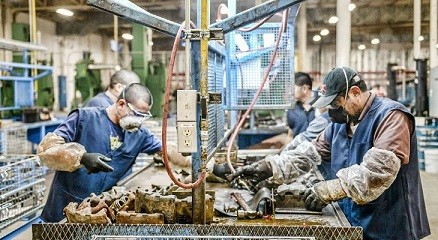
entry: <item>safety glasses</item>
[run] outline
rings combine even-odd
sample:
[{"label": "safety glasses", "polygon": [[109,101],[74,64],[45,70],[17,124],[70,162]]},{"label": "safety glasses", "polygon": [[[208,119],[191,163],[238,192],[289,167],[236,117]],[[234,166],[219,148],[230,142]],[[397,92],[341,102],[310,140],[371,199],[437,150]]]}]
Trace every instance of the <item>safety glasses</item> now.
[{"label": "safety glasses", "polygon": [[145,113],[141,112],[137,110],[128,102],[127,105],[132,112],[134,112],[134,115],[138,117],[141,117],[145,119],[148,119],[152,117],[152,115],[149,111]]}]

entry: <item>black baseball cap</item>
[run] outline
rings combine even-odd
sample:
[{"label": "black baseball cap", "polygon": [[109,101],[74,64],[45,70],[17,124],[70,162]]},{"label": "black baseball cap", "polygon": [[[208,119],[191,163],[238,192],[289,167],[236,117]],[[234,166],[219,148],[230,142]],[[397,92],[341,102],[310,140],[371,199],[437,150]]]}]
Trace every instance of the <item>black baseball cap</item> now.
[{"label": "black baseball cap", "polygon": [[349,67],[338,67],[340,68],[335,68],[330,71],[325,77],[321,86],[321,90],[320,91],[321,95],[315,103],[311,106],[315,108],[320,108],[325,107],[332,103],[334,99],[340,94],[338,93],[345,92],[347,88],[347,83],[349,88],[351,79],[357,76],[357,72]]}]

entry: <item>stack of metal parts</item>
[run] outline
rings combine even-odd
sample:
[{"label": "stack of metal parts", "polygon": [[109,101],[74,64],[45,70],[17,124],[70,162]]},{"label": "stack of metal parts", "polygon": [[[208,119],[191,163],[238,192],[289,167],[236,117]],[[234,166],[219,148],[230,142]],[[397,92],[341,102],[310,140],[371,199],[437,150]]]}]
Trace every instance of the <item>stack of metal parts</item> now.
[{"label": "stack of metal parts", "polygon": [[[126,191],[124,187],[115,187],[111,190],[98,195],[93,194],[79,204],[72,202],[68,204],[64,210],[68,223],[103,224],[115,223],[120,224],[159,224],[192,223],[192,199],[190,191],[181,191],[177,185],[165,188],[159,188],[149,189],[139,188],[134,192],[130,191]],[[209,192],[206,196],[206,214],[208,222],[212,222],[214,214],[214,192]]]},{"label": "stack of metal parts", "polygon": [[27,154],[27,144],[23,144],[27,142],[27,127],[22,123],[18,123],[14,122],[6,125],[8,126],[0,128],[0,154]]},{"label": "stack of metal parts", "polygon": [[35,156],[16,156],[0,155],[0,227],[1,229],[13,223],[26,216],[36,213],[39,209],[43,207],[43,198],[45,190],[45,176],[47,168],[45,168],[39,165],[39,159]]}]

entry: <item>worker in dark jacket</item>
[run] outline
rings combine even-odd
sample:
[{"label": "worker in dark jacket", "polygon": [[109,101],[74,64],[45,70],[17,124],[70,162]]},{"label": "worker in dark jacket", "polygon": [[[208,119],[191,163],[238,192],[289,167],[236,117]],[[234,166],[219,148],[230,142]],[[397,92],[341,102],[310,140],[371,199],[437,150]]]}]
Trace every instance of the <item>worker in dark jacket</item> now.
[{"label": "worker in dark jacket", "polygon": [[85,105],[85,107],[90,107],[94,106],[99,107],[107,107],[111,105],[118,100],[120,94],[125,87],[133,83],[140,83],[140,79],[137,74],[129,70],[122,69],[118,71],[111,76],[110,83],[106,91],[99,93],[88,101]]},{"label": "worker in dark jacket", "polygon": [[[153,154],[161,151],[162,147],[161,141],[157,138],[146,128],[141,125],[143,121],[151,116],[149,111],[152,106],[152,96],[147,88],[139,84],[132,84],[125,88],[117,101],[113,104],[106,108],[88,107],[77,109],[71,112],[65,121],[52,133],[47,134],[38,146],[37,153],[44,165],[56,170],[48,198],[41,217],[45,222],[58,222],[64,218],[63,209],[70,202],[81,202],[92,193],[99,194],[112,188],[126,173],[133,165],[137,156],[141,153]],[[169,154],[169,160],[173,162],[183,156],[172,150]]]},{"label": "worker in dark jacket", "polygon": [[[430,234],[430,229],[427,217],[418,165],[417,150],[417,144],[415,132],[415,120],[411,113],[400,103],[387,99],[383,99],[368,91],[365,83],[353,69],[346,67],[332,69],[326,76],[321,87],[322,96],[312,105],[317,108],[328,106],[332,122],[310,145],[306,145],[306,155],[301,155],[300,159],[306,158],[307,162],[316,163],[323,161],[330,162],[333,179],[318,182],[304,190],[303,197],[308,210],[320,210],[330,202],[337,201],[352,226],[359,226],[363,228],[364,239],[420,239]],[[269,161],[264,168],[255,169],[251,174],[259,176],[272,176],[271,170],[278,175],[289,176],[293,174],[278,165],[276,161]],[[233,174],[233,178],[242,177]]]}]

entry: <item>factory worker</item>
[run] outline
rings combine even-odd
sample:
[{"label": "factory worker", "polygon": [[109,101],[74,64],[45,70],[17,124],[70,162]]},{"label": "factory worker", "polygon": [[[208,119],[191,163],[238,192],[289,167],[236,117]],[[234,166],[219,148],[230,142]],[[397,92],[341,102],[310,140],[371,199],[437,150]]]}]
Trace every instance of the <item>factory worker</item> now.
[{"label": "factory worker", "polygon": [[[152,97],[150,91],[140,84],[131,84],[124,89],[118,100],[107,108],[99,108],[95,107],[81,108],[72,111],[64,122],[52,133],[47,134],[38,146],[37,153],[44,165],[56,170],[48,198],[41,217],[45,222],[58,222],[64,218],[63,209],[70,202],[81,202],[92,193],[99,194],[110,189],[118,182],[133,165],[137,156],[141,153],[153,154],[161,151],[162,146],[161,141],[157,138],[147,129],[141,125],[143,121],[151,116],[149,111],[152,106]],[[177,151],[169,151],[169,161],[176,154],[179,158]]]},{"label": "factory worker", "polygon": [[133,83],[140,83],[140,79],[137,74],[129,70],[122,69],[116,72],[112,75],[110,79],[110,83],[106,91],[99,93],[95,96],[90,99],[85,105],[85,107],[90,107],[94,106],[99,107],[107,107],[111,105],[118,100],[119,96],[125,87]]},{"label": "factory worker", "polygon": [[[307,155],[301,155],[310,162],[329,161],[334,179],[319,182],[305,190],[303,197],[307,208],[311,210],[319,210],[328,203],[337,201],[352,226],[359,226],[363,228],[364,239],[420,239],[430,234],[430,230],[426,212],[418,165],[414,117],[402,104],[389,99],[380,98],[368,91],[365,83],[354,69],[346,67],[332,69],[325,77],[321,88],[322,96],[312,105],[316,108],[329,106],[329,115],[333,121],[307,148]],[[269,161],[268,169],[273,170],[278,169],[274,161]],[[284,172],[279,174],[291,174]]]},{"label": "factory worker", "polygon": [[301,133],[305,131],[310,122],[315,118],[315,111],[316,109],[312,107],[312,103],[316,100],[314,93],[312,90],[312,78],[307,74],[303,72],[296,72],[295,75],[294,95],[296,103],[295,107],[287,111],[287,123],[289,127],[288,138],[291,139]]}]

